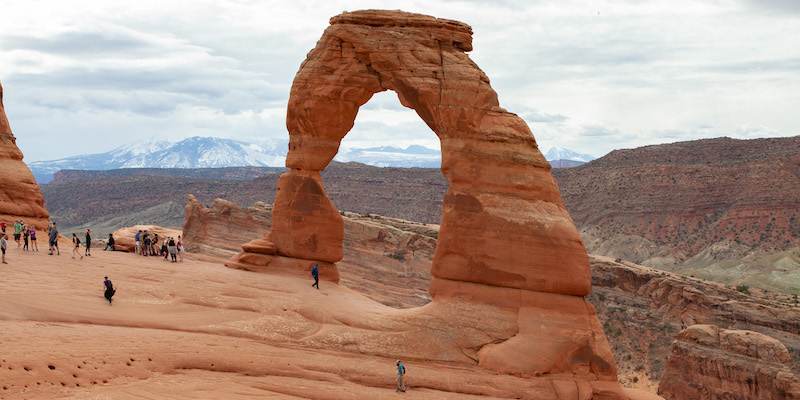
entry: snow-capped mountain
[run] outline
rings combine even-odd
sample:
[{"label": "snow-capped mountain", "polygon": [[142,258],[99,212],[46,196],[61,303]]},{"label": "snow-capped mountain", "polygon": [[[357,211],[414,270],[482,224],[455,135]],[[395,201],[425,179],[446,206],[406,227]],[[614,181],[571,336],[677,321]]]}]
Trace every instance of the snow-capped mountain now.
[{"label": "snow-capped mountain", "polygon": [[[235,140],[209,137],[192,137],[178,142],[160,139],[144,140],[127,144],[105,153],[75,156],[57,160],[31,162],[27,163],[39,183],[49,183],[52,179],[52,174],[62,169],[85,170],[104,170],[124,168],[212,168],[242,166],[261,166],[280,167],[284,166],[288,148],[288,139],[270,139],[258,144]],[[441,164],[441,155],[439,150],[416,145],[405,148],[386,146],[366,148],[341,148],[334,160],[341,162],[353,161],[379,167],[404,167],[439,168]],[[583,163],[593,160],[595,157],[558,147],[550,147],[544,157],[551,162],[565,160]],[[560,163],[553,166],[565,165],[574,165]]]},{"label": "snow-capped mountain", "polygon": [[52,174],[63,169],[92,170],[105,170],[123,168],[209,168],[243,166],[265,166],[280,167],[285,165],[285,160],[288,149],[288,139],[277,139],[264,142],[264,146],[230,139],[203,137],[193,137],[177,142],[166,140],[145,140],[127,144],[105,153],[70,157],[58,160],[32,162],[28,164],[38,183],[48,183],[52,178]]},{"label": "snow-capped mountain", "polygon": [[549,161],[564,160],[575,161],[579,161],[585,163],[593,160],[597,158],[589,154],[583,154],[567,149],[555,146],[551,146],[544,154],[545,158]]},{"label": "snow-capped mountain", "polygon": [[348,162],[353,161],[369,165],[380,167],[402,167],[439,168],[441,165],[441,155],[439,150],[417,145],[411,145],[404,149],[402,148],[390,146],[384,146],[368,148],[359,148],[341,149],[334,160],[341,162]]}]

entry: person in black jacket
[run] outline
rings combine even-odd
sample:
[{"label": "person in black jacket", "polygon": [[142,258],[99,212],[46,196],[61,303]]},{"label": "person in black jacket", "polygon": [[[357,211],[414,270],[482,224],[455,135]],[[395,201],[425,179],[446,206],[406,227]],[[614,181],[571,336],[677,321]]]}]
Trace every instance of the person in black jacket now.
[{"label": "person in black jacket", "polygon": [[114,241],[113,234],[109,234],[109,235],[106,248],[103,250],[108,251],[113,251],[114,249],[115,239]]},{"label": "person in black jacket", "polygon": [[112,303],[112,298],[114,295],[116,290],[114,288],[112,282],[108,279],[107,275],[104,279],[105,279],[103,283],[105,289],[104,292],[104,296],[110,306]]}]

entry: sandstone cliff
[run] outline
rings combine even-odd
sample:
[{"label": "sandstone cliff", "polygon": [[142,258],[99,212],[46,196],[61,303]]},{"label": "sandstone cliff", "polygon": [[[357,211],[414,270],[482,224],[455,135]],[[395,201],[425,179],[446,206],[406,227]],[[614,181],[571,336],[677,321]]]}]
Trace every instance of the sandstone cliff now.
[{"label": "sandstone cliff", "polygon": [[9,225],[13,225],[14,221],[21,219],[27,224],[32,224],[42,231],[48,224],[49,215],[44,206],[44,201],[31,171],[23,162],[23,154],[16,145],[16,139],[13,135],[3,105],[3,90],[0,84],[0,220],[5,220]]},{"label": "sandstone cliff", "polygon": [[[799,282],[793,275],[800,267],[799,251],[800,243],[800,194],[795,189],[800,183],[800,138],[799,137],[744,140],[717,138],[612,151],[604,157],[575,168],[554,170],[566,206],[578,226],[590,252],[668,270],[675,270],[731,284],[743,284],[795,292]],[[771,256],[786,251],[781,256]]]},{"label": "sandstone cliff", "polygon": [[786,364],[790,358],[789,352],[778,340],[756,332],[740,330],[725,330],[712,325],[694,325],[681,332],[674,343],[664,375],[659,386],[659,394],[670,400],[685,400],[696,399],[719,400],[758,399],[783,400],[800,399],[800,381],[791,371]]}]

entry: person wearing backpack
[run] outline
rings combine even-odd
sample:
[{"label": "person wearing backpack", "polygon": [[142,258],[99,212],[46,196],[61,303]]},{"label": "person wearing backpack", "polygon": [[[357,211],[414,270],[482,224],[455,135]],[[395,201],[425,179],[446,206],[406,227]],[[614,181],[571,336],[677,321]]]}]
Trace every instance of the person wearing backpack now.
[{"label": "person wearing backpack", "polygon": [[396,380],[397,390],[395,391],[400,392],[405,392],[406,388],[404,382],[404,376],[406,372],[405,367],[401,364],[400,360],[397,360],[396,363],[398,370],[398,374]]},{"label": "person wearing backpack", "polygon": [[315,265],[312,270],[311,273],[314,278],[315,282],[310,286],[318,288],[319,290],[319,286],[318,281],[319,281],[318,264],[315,264]]},{"label": "person wearing backpack", "polygon": [[116,290],[114,288],[112,282],[108,279],[107,275],[104,279],[105,279],[103,283],[105,289],[104,291],[104,295],[110,306],[112,303],[112,298],[114,295]]}]

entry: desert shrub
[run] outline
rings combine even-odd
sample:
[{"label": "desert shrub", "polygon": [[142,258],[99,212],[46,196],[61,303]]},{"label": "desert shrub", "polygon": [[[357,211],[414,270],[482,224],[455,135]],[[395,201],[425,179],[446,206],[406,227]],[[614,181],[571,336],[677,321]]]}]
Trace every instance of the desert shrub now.
[{"label": "desert shrub", "polygon": [[405,255],[402,253],[399,252],[395,253],[387,254],[387,257],[395,259],[402,262],[405,261]]},{"label": "desert shrub", "polygon": [[736,290],[744,294],[749,295],[751,294],[749,290],[749,286],[745,285],[738,285],[736,288]]}]

